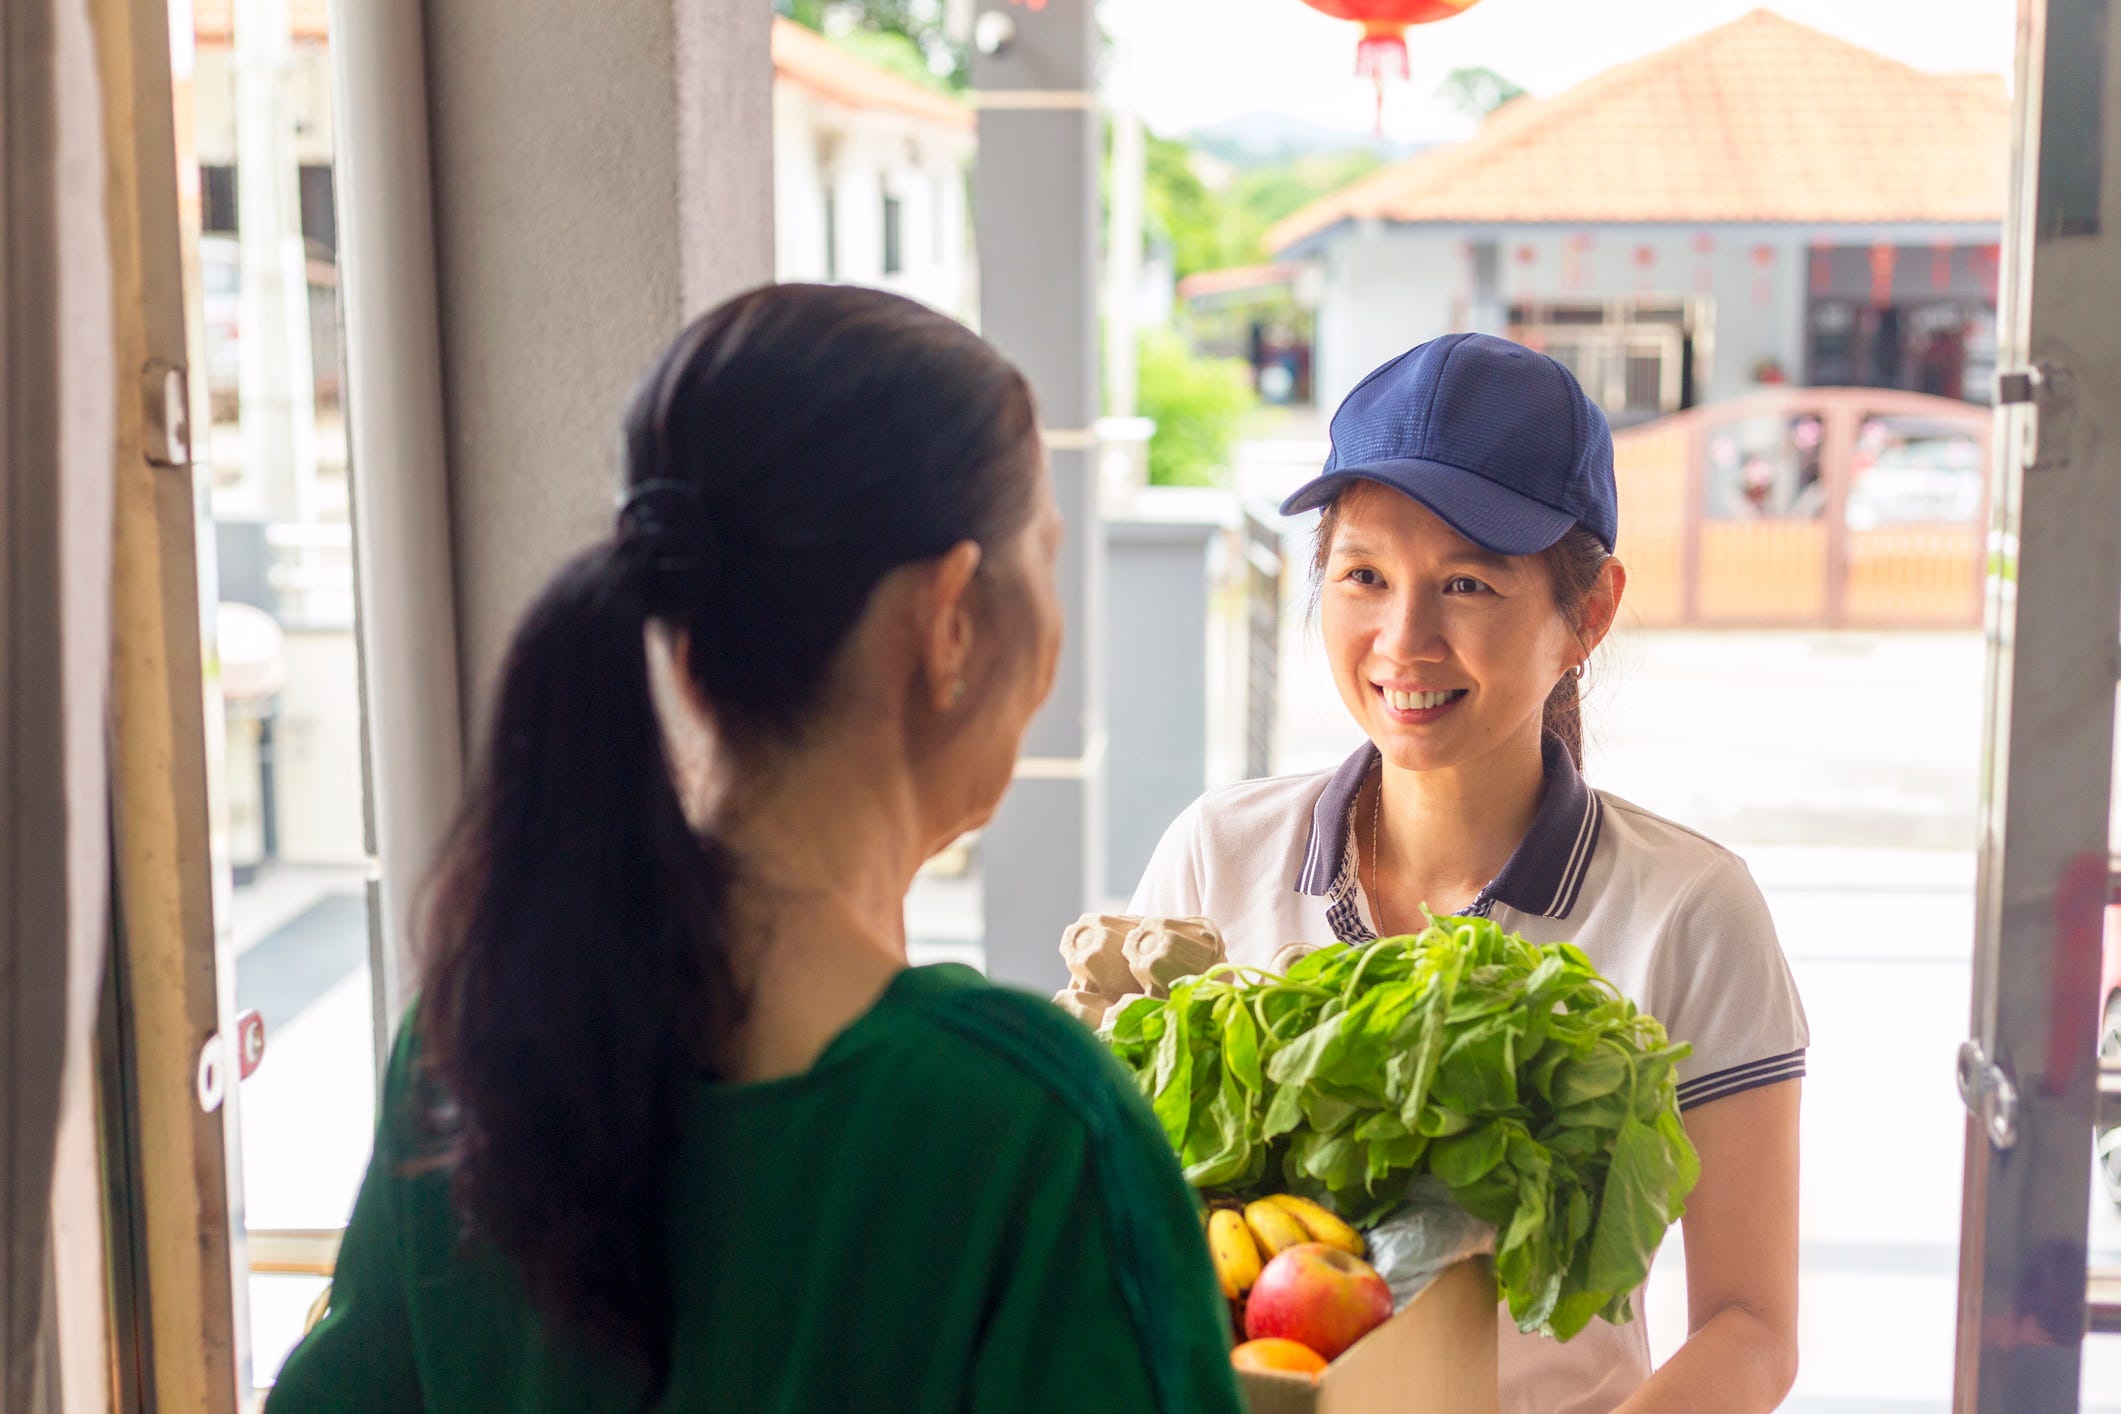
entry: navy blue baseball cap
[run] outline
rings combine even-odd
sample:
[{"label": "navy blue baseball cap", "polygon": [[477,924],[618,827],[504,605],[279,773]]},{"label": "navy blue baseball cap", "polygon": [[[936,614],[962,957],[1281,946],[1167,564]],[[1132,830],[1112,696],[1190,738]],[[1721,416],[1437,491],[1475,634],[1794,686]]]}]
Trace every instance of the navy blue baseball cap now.
[{"label": "navy blue baseball cap", "polygon": [[1496,554],[1521,555],[1543,551],[1580,523],[1611,552],[1617,540],[1617,503],[1611,430],[1604,415],[1565,366],[1548,356],[1493,335],[1453,334],[1420,345],[1375,370],[1346,397],[1331,421],[1331,453],[1322,473],[1290,496],[1280,509],[1287,516],[1323,506],[1355,481],[1371,481],[1399,491],[1426,506],[1467,539]]}]

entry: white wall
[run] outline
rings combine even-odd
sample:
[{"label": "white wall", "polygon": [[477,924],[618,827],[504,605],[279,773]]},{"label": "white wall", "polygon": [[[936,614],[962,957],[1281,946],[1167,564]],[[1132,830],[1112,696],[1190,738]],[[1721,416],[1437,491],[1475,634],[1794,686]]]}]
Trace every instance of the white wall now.
[{"label": "white wall", "polygon": [[[1792,381],[1803,378],[1810,247],[1816,237],[1841,245],[1993,242],[1999,233],[1981,226],[1845,228],[1732,226],[1706,228],[1712,244],[1705,253],[1694,244],[1704,228],[1689,226],[1567,227],[1345,228],[1328,239],[1322,255],[1325,277],[1319,317],[1318,382],[1320,406],[1330,409],[1374,366],[1418,343],[1468,325],[1475,297],[1471,243],[1497,242],[1501,302],[1708,294],[1714,305],[1704,332],[1712,342],[1702,402],[1734,397],[1752,388],[1751,370],[1761,358],[1777,358]],[[1645,247],[1652,253],[1648,266],[1637,265],[1636,251]]]},{"label": "white wall", "polygon": [[[967,225],[965,181],[974,146],[972,134],[891,112],[857,112],[826,104],[798,86],[781,84],[775,95],[776,275],[783,281],[834,279],[892,290],[964,319],[974,313],[973,261]],[[884,270],[884,200],[887,193],[899,200],[901,271],[887,276]],[[825,196],[828,186],[836,198],[835,231],[836,263],[826,261]]]},{"label": "white wall", "polygon": [[825,231],[819,146],[820,136],[815,120],[816,106],[802,91],[777,83],[773,101],[773,156],[776,278],[785,281],[822,279],[826,270]]},{"label": "white wall", "polygon": [[1319,408],[1330,411],[1373,368],[1417,344],[1455,330],[1453,302],[1461,284],[1470,285],[1458,239],[1435,231],[1356,229],[1332,241],[1324,260],[1313,371]]}]

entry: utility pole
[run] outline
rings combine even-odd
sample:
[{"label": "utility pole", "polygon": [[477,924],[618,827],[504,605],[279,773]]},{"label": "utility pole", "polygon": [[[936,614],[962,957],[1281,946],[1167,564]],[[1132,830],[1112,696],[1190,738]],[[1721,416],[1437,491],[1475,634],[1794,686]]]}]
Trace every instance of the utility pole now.
[{"label": "utility pole", "polygon": [[1080,912],[1103,905],[1104,705],[1102,674],[1104,532],[1099,509],[1095,420],[1099,403],[1096,278],[1098,243],[1100,113],[1093,89],[1098,38],[1091,0],[978,0],[972,26],[972,80],[979,117],[974,193],[983,334],[1026,373],[1037,395],[1056,493],[1067,525],[1059,580],[1069,632],[1052,695],[1027,734],[1012,789],[981,841],[987,971],[999,981],[1052,991],[1065,977],[1056,951],[1060,933]]},{"label": "utility pole", "polygon": [[288,0],[235,0],[233,62],[236,98],[239,269],[240,413],[244,483],[271,522],[308,524],[317,518],[315,487],[314,384],[309,328],[307,261],[301,230],[298,187],[286,93],[292,58]]}]

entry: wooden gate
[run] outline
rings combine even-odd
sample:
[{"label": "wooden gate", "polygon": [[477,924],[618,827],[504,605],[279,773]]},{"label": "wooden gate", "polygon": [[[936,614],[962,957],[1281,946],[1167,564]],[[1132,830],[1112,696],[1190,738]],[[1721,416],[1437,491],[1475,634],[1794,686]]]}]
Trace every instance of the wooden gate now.
[{"label": "wooden gate", "polygon": [[1679,414],[1615,434],[1622,556],[1631,572],[1627,599],[1633,619],[1644,624],[1812,627],[1974,627],[1981,623],[1991,412],[1950,399],[1889,390],[1777,388]]}]

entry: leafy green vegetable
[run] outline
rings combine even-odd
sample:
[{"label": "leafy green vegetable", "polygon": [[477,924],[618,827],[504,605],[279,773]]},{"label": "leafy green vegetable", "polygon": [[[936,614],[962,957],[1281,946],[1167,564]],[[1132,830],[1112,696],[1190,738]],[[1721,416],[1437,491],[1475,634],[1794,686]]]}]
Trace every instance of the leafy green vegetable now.
[{"label": "leafy green vegetable", "polygon": [[1532,945],[1482,917],[1435,919],[1424,932],[1356,948],[1338,944],[1304,956],[1284,977],[1227,965],[1173,987],[1169,998],[1134,1001],[1112,1022],[1107,1041],[1149,1098],[1194,1187],[1241,1192],[1277,1187],[1323,1200],[1361,1226],[1394,1208],[1411,1177],[1432,1172],[1467,1211],[1496,1227],[1498,1285],[1519,1328],[1570,1339],[1596,1315],[1617,1323],[1633,1318],[1629,1298],[1699,1175],[1699,1162],[1679,1120],[1674,1066],[1688,1051],[1607,982],[1573,944]]}]

